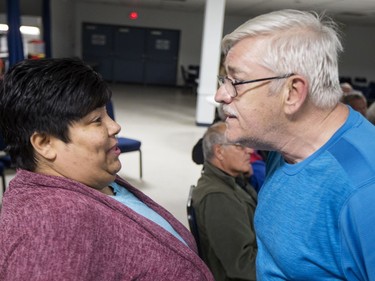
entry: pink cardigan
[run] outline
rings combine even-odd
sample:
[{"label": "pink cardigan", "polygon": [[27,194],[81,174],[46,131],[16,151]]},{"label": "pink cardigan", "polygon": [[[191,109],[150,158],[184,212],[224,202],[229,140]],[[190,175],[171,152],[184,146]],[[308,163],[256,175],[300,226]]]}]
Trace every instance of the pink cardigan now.
[{"label": "pink cardigan", "polygon": [[214,280],[210,272],[202,260],[198,257],[195,242],[189,231],[166,210],[139,191],[120,178],[116,180],[167,220],[186,242],[188,247],[167,231],[113,199],[89,187],[69,179],[38,174],[23,170],[19,170],[4,195],[0,221],[0,281],[49,280],[96,281],[127,280],[185,280]]}]

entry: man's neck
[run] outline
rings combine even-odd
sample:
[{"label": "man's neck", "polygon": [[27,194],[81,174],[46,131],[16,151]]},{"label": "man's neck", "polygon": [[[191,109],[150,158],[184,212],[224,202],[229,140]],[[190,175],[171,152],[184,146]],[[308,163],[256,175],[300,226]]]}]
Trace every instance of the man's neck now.
[{"label": "man's neck", "polygon": [[289,133],[289,137],[279,150],[280,152],[288,163],[296,163],[302,161],[311,155],[325,144],[345,122],[349,114],[348,108],[344,105],[340,103],[333,109],[329,111],[316,111],[309,114],[297,121],[289,129],[286,133]]}]

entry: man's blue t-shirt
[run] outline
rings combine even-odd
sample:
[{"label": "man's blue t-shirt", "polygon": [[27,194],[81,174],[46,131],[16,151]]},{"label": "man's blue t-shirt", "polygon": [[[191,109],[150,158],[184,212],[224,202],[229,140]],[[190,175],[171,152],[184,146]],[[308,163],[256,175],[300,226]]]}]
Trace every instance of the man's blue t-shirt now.
[{"label": "man's blue t-shirt", "polygon": [[363,280],[375,280],[375,127],[358,113],[350,109],[350,114],[345,123],[324,146],[302,162],[295,164],[287,164],[280,154],[272,152],[269,156],[267,166],[267,176],[260,193],[255,218],[255,225],[258,241],[257,272],[257,280]]}]

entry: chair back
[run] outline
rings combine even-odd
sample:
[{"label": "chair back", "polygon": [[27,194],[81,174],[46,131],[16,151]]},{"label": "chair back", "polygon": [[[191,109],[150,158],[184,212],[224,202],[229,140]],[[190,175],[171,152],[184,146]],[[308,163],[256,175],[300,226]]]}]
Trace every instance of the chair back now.
[{"label": "chair back", "polygon": [[[8,156],[0,156],[0,174],[2,185],[2,193],[4,193],[6,188],[6,183],[4,171],[5,169],[5,165],[1,159]],[[6,147],[6,145],[0,132],[0,151],[3,151]]]},{"label": "chair back", "polygon": [[197,85],[196,79],[199,77],[194,74],[189,73],[189,71],[182,65],[181,64],[181,69],[182,79],[183,77],[185,87],[196,87]]},{"label": "chair back", "polygon": [[190,230],[194,237],[197,245],[198,251],[199,256],[201,257],[200,241],[199,236],[198,226],[197,224],[195,212],[193,205],[192,194],[195,187],[195,185],[191,185],[187,202],[187,217],[189,225]]},{"label": "chair back", "polygon": [[[142,160],[141,141],[134,139],[118,136],[117,135],[118,144],[119,150],[120,148],[121,153],[125,153],[129,152],[138,151],[139,153],[140,178],[142,179],[143,174],[142,167]],[[106,105],[107,114],[108,114],[111,119],[115,121],[114,109],[112,101],[110,99]]]},{"label": "chair back", "polygon": [[109,117],[111,117],[112,120],[115,120],[113,105],[112,101],[110,100],[106,105],[107,115],[108,113]]},{"label": "chair back", "polygon": [[2,151],[6,148],[6,144],[5,143],[2,135],[0,131],[0,151]]}]

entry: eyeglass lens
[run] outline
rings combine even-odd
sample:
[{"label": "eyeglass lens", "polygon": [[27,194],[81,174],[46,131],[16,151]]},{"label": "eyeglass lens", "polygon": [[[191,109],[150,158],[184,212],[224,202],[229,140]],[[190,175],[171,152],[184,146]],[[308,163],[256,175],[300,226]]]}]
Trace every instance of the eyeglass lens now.
[{"label": "eyeglass lens", "polygon": [[219,84],[220,86],[224,85],[226,92],[231,96],[229,97],[233,98],[237,96],[237,93],[235,87],[230,79],[226,77],[218,77]]}]

